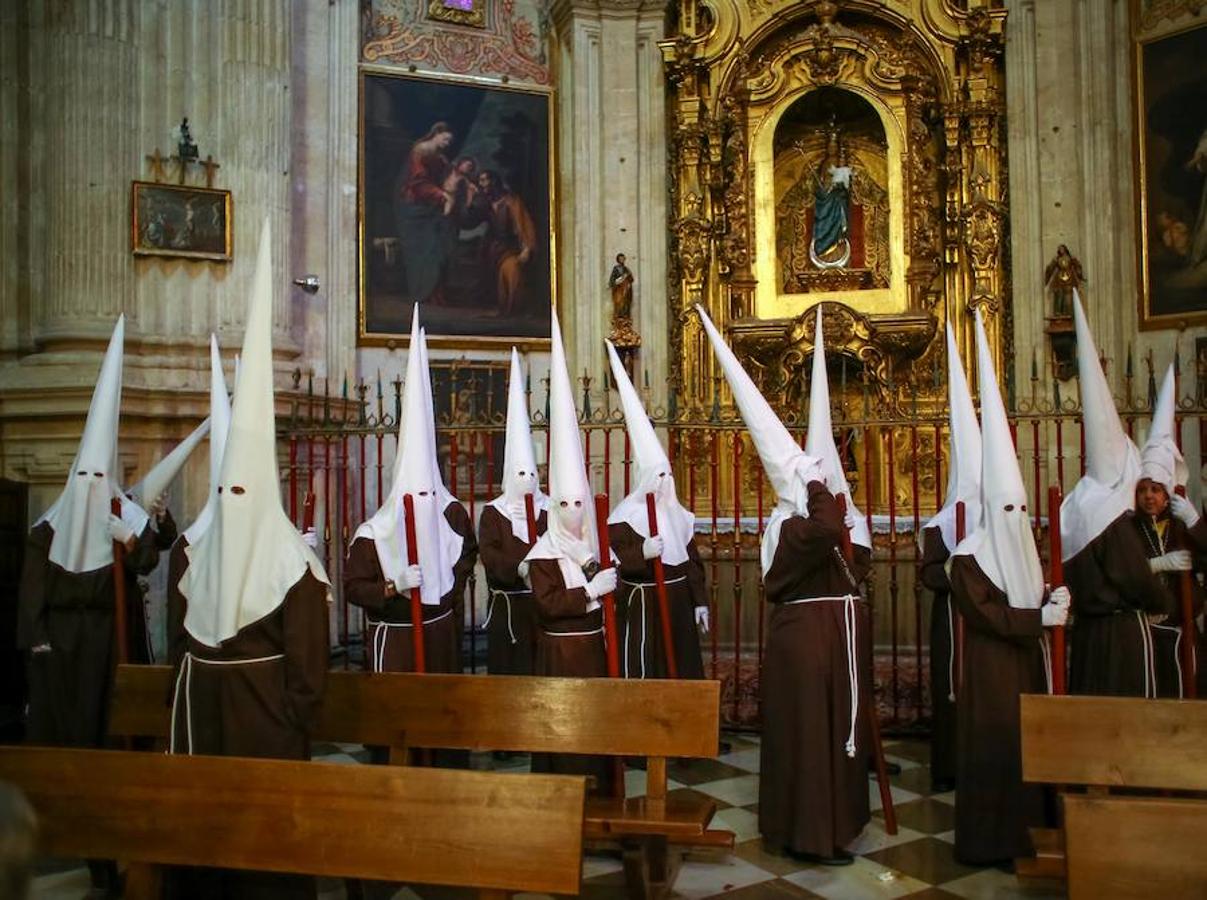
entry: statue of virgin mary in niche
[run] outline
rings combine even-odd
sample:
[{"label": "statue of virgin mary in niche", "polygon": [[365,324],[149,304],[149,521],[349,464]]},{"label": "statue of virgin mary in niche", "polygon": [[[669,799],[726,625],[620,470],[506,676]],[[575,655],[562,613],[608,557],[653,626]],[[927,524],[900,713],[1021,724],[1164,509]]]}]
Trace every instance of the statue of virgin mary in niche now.
[{"label": "statue of virgin mary in niche", "polygon": [[845,148],[836,119],[832,118],[828,129],[826,155],[817,170],[814,198],[813,232],[809,244],[810,261],[817,267],[823,269],[843,268],[851,258],[851,245],[849,240],[850,218],[850,199],[852,168],[848,163]]}]

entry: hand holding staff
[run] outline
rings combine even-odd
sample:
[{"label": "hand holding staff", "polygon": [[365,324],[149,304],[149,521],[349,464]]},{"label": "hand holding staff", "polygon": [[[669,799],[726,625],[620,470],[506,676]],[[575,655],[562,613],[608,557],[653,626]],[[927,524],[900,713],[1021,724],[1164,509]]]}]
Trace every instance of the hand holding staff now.
[{"label": "hand holding staff", "polygon": [[[416,673],[426,673],[423,632],[423,618],[420,587],[411,587],[411,611],[413,646],[413,651]],[[413,496],[408,493],[403,496],[408,561],[410,565],[419,565]]]},{"label": "hand holding staff", "polygon": [[[1051,588],[1064,586],[1061,539],[1060,510],[1062,497],[1060,486],[1049,486],[1048,498],[1049,508],[1049,544],[1050,562],[1049,579]],[[1064,626],[1053,626],[1052,631],[1051,665],[1052,669],[1052,693],[1063,696],[1066,692],[1066,659]]]},{"label": "hand holding staff", "polygon": [[[124,561],[127,547],[119,541],[113,540],[113,575],[115,602],[114,628],[116,633],[117,661],[119,665],[129,663],[129,654],[127,624],[126,586]],[[119,518],[122,514],[122,501],[116,497],[111,500],[111,514]]]},{"label": "hand holding staff", "polygon": [[[872,704],[867,712],[873,748],[873,756],[884,816],[886,832],[890,835],[896,835],[898,830],[891,789],[875,705],[875,690],[873,682],[868,691]],[[838,493],[837,498],[839,509],[844,521],[842,530],[841,547],[843,560],[849,568],[853,558],[853,550],[849,529],[845,525],[847,511],[846,496]]]},{"label": "hand holding staff", "polygon": [[[653,561],[664,650],[666,671],[669,678],[678,678],[673,638],[663,562],[661,557],[656,557]],[[646,496],[647,518],[651,538],[659,535],[658,528],[655,495],[650,491]]]},{"label": "hand holding staff", "polygon": [[[603,610],[606,644],[608,677],[619,677],[620,671],[618,649],[618,630],[616,620],[614,594],[607,594],[600,598]],[[604,494],[596,494],[595,499],[600,564],[601,568],[611,568],[612,566],[607,518],[608,518],[608,497]]]}]

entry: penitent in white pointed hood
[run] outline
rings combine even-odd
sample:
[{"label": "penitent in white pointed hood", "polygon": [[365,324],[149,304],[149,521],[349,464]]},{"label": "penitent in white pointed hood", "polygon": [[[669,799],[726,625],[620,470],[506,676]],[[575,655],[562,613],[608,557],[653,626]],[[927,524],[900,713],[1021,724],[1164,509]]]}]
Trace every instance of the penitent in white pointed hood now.
[{"label": "penitent in white pointed hood", "polygon": [[122,517],[135,533],[141,533],[148,522],[146,513],[123,496],[118,482],[117,438],[121,402],[124,329],[124,314],[117,321],[107,348],[92,396],[83,434],[62,493],[37,522],[48,522],[54,531],[48,559],[65,570],[76,573],[93,571],[113,564],[113,542],[107,526],[113,498],[122,500]]},{"label": "penitent in white pointed hood", "polygon": [[509,520],[513,536],[531,545],[537,537],[529,534],[525,501],[525,495],[533,494],[535,516],[539,519],[541,511],[548,508],[548,497],[540,491],[539,479],[531,433],[524,377],[518,352],[513,346],[511,359],[502,479],[502,493],[488,504]]},{"label": "penitent in white pointed hood", "polygon": [[805,450],[810,455],[820,460],[828,489],[836,496],[844,496],[847,510],[855,522],[850,531],[852,543],[871,549],[871,538],[865,517],[855,504],[834,439],[822,326],[822,308],[819,303],[816,314],[815,335],[811,380],[809,419]]},{"label": "penitent in white pointed hood", "polygon": [[1062,557],[1067,560],[1075,556],[1124,513],[1134,510],[1136,484],[1140,477],[1140,453],[1122,427],[1078,293],[1074,290],[1074,316],[1077,344],[1078,370],[1086,453],[1085,473],[1061,505]]},{"label": "penitent in white pointed hood", "polygon": [[308,569],[322,584],[331,584],[320,561],[305,544],[282,507],[277,459],[273,378],[271,230],[267,219],[262,229],[244,337],[242,360],[211,522],[195,544],[187,548],[188,567],[179,586],[188,603],[184,627],[194,639],[213,648],[274,612]]},{"label": "penitent in white pointed hood", "polygon": [[754,444],[768,478],[777,494],[778,502],[769,519],[765,530],[760,554],[763,574],[767,573],[771,567],[779,541],[780,530],[784,521],[793,515],[807,517],[808,483],[813,480],[824,481],[824,475],[819,460],[801,449],[749,377],[702,307],[696,306],[716,356],[733,394],[735,402]]},{"label": "penitent in white pointed hood", "polygon": [[384,577],[394,582],[411,563],[406,537],[404,497],[409,494],[413,503],[418,562],[424,576],[420,596],[424,605],[437,605],[454,586],[453,568],[461,553],[463,538],[452,529],[444,515],[445,492],[437,474],[434,428],[429,401],[430,383],[419,325],[419,308],[417,303],[413,315],[411,338],[398,432],[398,447],[390,492],[377,512],[357,529],[354,537],[373,539]]},{"label": "penitent in white pointed hood", "polygon": [[144,477],[127,492],[128,496],[144,510],[149,508],[154,501],[166,492],[187,461],[189,457],[211,431],[211,421],[208,417],[148,471]]},{"label": "penitent in white pointed hood", "polygon": [[670,462],[641,401],[612,343],[605,340],[613,379],[620,397],[636,468],[636,488],[609,514],[609,524],[625,522],[642,538],[650,537],[646,494],[654,493],[659,533],[664,540],[662,559],[666,565],[680,565],[688,559],[687,548],[694,534],[694,514],[682,506],[678,500]]},{"label": "penitent in white pointed hood", "polygon": [[1162,485],[1171,496],[1178,487],[1185,487],[1188,479],[1188,467],[1174,437],[1176,400],[1174,371],[1172,363],[1167,370],[1158,394],[1147,439],[1141,453],[1141,479],[1149,479]]},{"label": "penitent in white pointed hood", "polygon": [[978,526],[953,552],[953,556],[971,555],[991,582],[1005,593],[1009,606],[1022,609],[1037,609],[1041,606],[1044,590],[1044,579],[1027,509],[1027,499],[1011,433],[988,343],[978,310],[975,324],[981,409],[982,455],[981,514]]},{"label": "penitent in white pointed hood", "polygon": [[[976,527],[980,516],[980,505],[982,452],[980,428],[951,325],[946,323],[949,401],[949,472],[943,507],[926,524],[926,528],[938,528],[949,553],[957,546],[956,531],[956,505],[962,501],[965,506],[965,538]],[[920,545],[923,537],[920,531],[918,538]]]},{"label": "penitent in white pointed hood", "polygon": [[597,560],[598,539],[593,506],[593,497],[587,475],[579,432],[578,420],[556,310],[551,322],[549,456],[548,472],[549,510],[547,529],[527,556],[526,561],[549,559],[557,560],[567,588],[581,587],[587,582],[581,568]]},{"label": "penitent in white pointed hood", "polygon": [[221,356],[216,336],[211,334],[210,354],[211,372],[210,398],[209,475],[209,485],[206,503],[194,521],[182,534],[190,546],[196,543],[209,526],[217,501],[217,491],[220,481],[222,457],[230,427],[231,409],[230,399],[227,390]]}]

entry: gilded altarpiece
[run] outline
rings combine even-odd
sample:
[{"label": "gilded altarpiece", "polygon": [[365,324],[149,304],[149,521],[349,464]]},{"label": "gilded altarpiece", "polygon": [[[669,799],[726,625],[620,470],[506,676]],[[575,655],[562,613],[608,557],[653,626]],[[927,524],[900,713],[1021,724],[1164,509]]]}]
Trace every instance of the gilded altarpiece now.
[{"label": "gilded altarpiece", "polygon": [[[1010,352],[1003,38],[1006,12],[993,0],[677,0],[672,11],[673,36],[662,43],[670,97],[671,263],[668,287],[672,380],[681,410],[706,416],[726,394],[693,307],[701,303],[724,331],[785,420],[804,422],[815,308],[821,302],[836,421],[847,411],[884,422],[942,412],[946,402],[943,323],[951,322],[967,359],[974,310],[981,309],[999,360]],[[850,447],[857,482],[868,464],[877,469],[870,481],[903,489],[919,466],[925,483],[935,482],[935,436],[915,453],[897,453],[890,479],[883,444],[892,427],[876,429],[876,447]],[[879,510],[888,503],[885,487],[856,499]]]}]

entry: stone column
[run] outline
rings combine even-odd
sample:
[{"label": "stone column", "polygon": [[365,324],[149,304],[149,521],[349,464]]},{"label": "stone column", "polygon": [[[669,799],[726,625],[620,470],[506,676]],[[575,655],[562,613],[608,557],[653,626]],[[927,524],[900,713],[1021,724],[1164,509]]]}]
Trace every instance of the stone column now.
[{"label": "stone column", "polygon": [[557,0],[552,11],[559,42],[558,94],[559,188],[559,313],[567,339],[567,352],[576,377],[586,369],[593,379],[600,379],[607,364],[603,341],[610,329],[611,304],[606,281],[615,255],[624,252],[635,279],[634,323],[644,339],[638,369],[648,373],[655,403],[666,401],[666,207],[667,181],[663,67],[657,42],[663,35],[664,0]]}]

